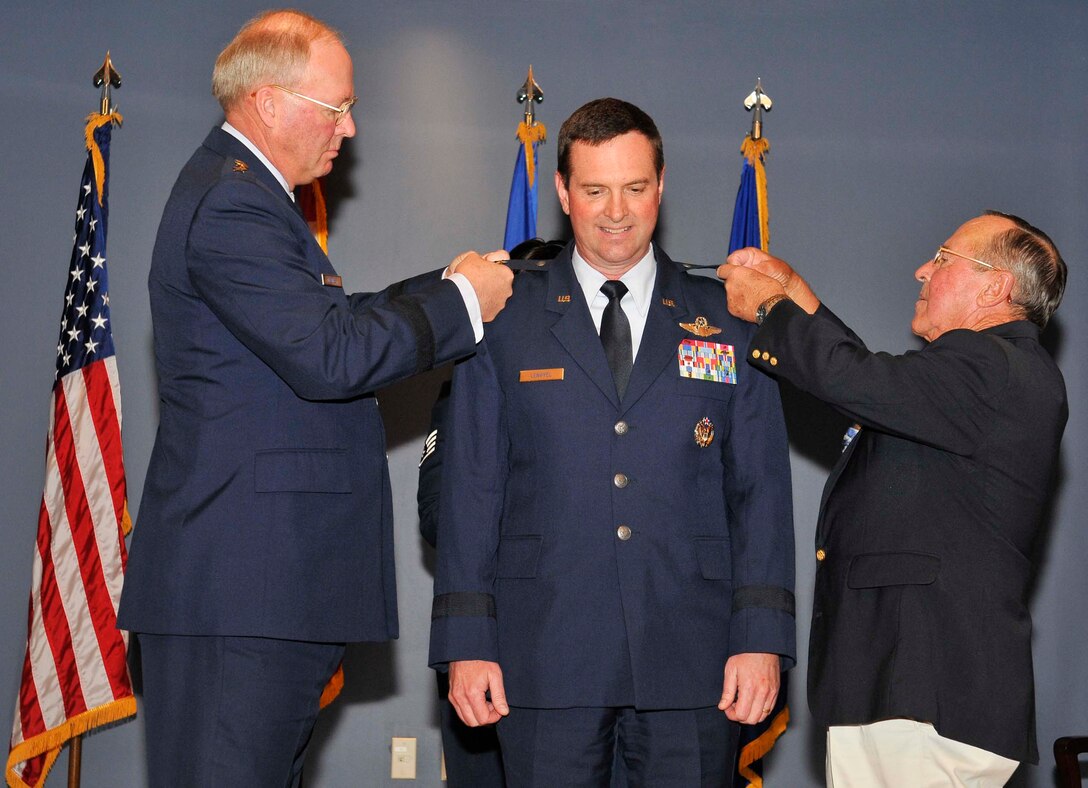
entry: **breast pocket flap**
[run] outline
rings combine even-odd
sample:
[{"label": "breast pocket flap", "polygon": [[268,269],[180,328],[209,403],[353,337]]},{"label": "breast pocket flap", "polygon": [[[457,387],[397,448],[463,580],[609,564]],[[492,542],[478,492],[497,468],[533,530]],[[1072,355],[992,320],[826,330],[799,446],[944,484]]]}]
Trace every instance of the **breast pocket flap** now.
[{"label": "breast pocket flap", "polygon": [[926,585],[934,583],[939,575],[940,561],[939,557],[929,554],[913,552],[886,552],[856,555],[851,561],[848,571],[847,584],[851,589],[858,589],[902,585]]},{"label": "breast pocket flap", "polygon": [[711,580],[731,580],[731,560],[728,540],[716,537],[701,537],[693,539],[697,559],[701,573],[704,579]]}]

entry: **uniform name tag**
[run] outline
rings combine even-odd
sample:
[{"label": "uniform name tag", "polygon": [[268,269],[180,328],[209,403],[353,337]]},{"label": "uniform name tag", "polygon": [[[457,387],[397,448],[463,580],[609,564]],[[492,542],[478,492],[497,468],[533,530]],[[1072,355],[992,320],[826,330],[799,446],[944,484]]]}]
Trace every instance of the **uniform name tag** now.
[{"label": "uniform name tag", "polygon": [[520,370],[519,382],[532,382],[562,380],[564,379],[564,368],[550,368],[546,369],[542,369]]},{"label": "uniform name tag", "polygon": [[737,384],[737,374],[735,354],[733,345],[691,339],[684,339],[678,349],[679,374],[683,377],[722,383]]},{"label": "uniform name tag", "polygon": [[324,286],[337,287],[342,287],[342,279],[340,275],[321,274],[321,281]]}]

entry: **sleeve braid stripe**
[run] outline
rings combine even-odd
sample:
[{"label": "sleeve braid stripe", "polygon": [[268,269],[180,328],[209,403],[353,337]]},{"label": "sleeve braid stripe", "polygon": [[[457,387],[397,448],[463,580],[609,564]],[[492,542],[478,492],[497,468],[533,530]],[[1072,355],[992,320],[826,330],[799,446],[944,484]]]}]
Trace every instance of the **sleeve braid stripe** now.
[{"label": "sleeve braid stripe", "polygon": [[776,586],[752,585],[735,589],[733,595],[732,611],[737,612],[743,609],[756,607],[760,608],[780,610],[791,616],[795,616],[795,597],[790,591]]}]

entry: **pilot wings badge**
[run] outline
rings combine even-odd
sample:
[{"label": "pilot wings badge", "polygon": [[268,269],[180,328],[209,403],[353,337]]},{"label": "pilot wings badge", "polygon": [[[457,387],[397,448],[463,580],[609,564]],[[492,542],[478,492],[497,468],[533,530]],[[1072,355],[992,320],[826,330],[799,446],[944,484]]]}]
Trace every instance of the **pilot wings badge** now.
[{"label": "pilot wings badge", "polygon": [[707,337],[721,333],[722,329],[709,324],[708,320],[703,316],[698,316],[693,323],[679,323],[680,327],[700,337]]}]

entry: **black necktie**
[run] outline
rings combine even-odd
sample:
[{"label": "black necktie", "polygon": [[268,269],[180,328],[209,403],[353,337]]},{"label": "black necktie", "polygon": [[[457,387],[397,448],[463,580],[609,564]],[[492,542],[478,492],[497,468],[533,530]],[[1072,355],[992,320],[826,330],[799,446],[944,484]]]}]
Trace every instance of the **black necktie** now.
[{"label": "black necktie", "polygon": [[617,280],[608,280],[599,289],[608,297],[609,301],[604,311],[601,324],[600,335],[620,400],[622,400],[629,380],[633,364],[631,331],[628,319],[620,305],[620,301],[628,291],[626,285]]}]

